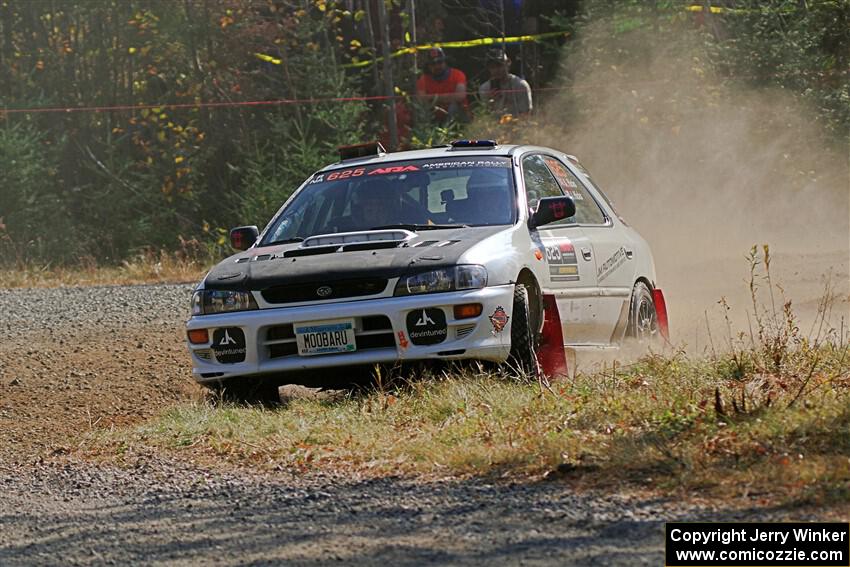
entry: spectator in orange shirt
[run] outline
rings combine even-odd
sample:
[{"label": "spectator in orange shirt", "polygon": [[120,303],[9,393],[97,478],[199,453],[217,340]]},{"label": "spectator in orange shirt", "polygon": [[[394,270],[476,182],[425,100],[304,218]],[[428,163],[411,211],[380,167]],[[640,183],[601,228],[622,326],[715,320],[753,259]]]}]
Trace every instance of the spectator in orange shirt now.
[{"label": "spectator in orange shirt", "polygon": [[463,71],[447,66],[445,52],[440,47],[428,50],[426,62],[426,70],[417,81],[416,87],[417,95],[425,100],[433,101],[435,108],[435,116],[440,123],[447,118],[452,119],[466,119],[468,110],[467,91],[467,79]]}]

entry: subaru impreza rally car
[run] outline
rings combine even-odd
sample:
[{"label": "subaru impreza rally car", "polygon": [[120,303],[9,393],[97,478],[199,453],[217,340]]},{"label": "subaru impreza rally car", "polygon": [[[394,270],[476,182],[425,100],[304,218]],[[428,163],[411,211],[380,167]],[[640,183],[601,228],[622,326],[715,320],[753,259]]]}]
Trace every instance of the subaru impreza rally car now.
[{"label": "subaru impreza rally car", "polygon": [[215,266],[195,290],[187,330],[195,380],[210,386],[236,377],[285,378],[287,372],[354,365],[429,360],[472,359],[508,363],[529,373],[563,371],[564,350],[618,346],[626,337],[649,338],[666,334],[666,312],[648,244],[620,218],[609,201],[574,157],[546,147],[500,145],[493,141],[460,141],[432,149],[387,153],[376,143],[339,148],[342,160],[313,174],[284,204],[261,233],[254,225],[231,230],[231,244],[241,252]]}]

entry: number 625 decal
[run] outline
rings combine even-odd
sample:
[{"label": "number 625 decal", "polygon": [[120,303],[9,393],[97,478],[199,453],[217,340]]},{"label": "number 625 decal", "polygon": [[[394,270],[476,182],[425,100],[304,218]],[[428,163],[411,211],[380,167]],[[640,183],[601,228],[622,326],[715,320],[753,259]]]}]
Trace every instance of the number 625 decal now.
[{"label": "number 625 decal", "polygon": [[351,169],[339,171],[334,171],[327,175],[326,180],[328,181],[339,180],[348,178],[361,176],[365,174],[365,168],[354,168],[356,169]]}]

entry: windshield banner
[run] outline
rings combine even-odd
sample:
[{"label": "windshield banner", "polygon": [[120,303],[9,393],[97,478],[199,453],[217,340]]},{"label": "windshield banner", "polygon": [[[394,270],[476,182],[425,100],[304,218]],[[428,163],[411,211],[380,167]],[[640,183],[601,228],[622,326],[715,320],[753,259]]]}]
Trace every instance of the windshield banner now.
[{"label": "windshield banner", "polygon": [[509,158],[496,157],[488,158],[469,158],[457,157],[426,161],[422,160],[413,162],[382,164],[341,169],[316,175],[310,182],[312,184],[342,180],[364,176],[375,176],[451,169],[469,169],[492,168],[507,169],[511,167]]}]

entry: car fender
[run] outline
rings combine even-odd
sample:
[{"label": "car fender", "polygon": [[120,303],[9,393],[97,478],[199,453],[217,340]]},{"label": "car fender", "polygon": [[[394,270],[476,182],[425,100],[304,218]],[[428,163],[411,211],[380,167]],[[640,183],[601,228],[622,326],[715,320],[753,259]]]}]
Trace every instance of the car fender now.
[{"label": "car fender", "polygon": [[520,222],[479,242],[464,253],[458,262],[462,264],[479,264],[485,266],[488,272],[488,285],[502,285],[515,283],[518,275],[523,269],[527,269],[533,273],[539,284],[543,281],[546,265],[544,260],[545,256],[531,238],[525,223]]}]

